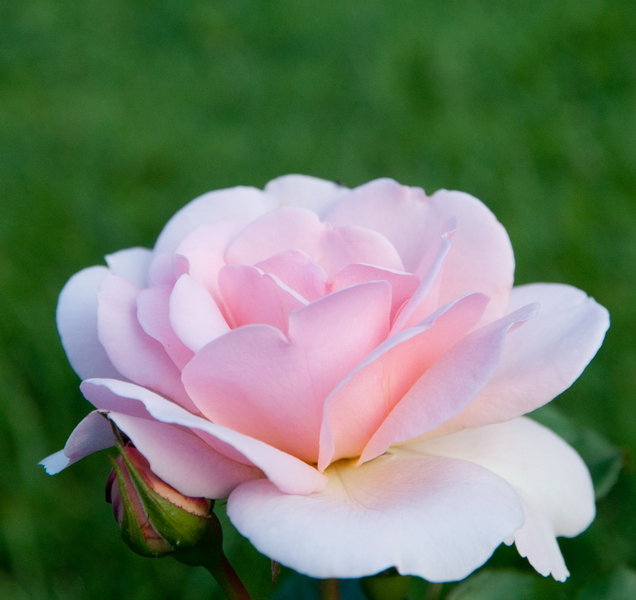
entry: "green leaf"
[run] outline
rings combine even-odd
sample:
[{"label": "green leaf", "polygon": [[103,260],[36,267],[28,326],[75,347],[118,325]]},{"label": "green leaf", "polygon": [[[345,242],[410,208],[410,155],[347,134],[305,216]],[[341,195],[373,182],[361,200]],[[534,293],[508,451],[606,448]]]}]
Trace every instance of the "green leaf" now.
[{"label": "green leaf", "polygon": [[552,405],[547,405],[530,414],[529,416],[558,434],[578,452],[586,464],[591,474],[594,486],[595,494],[597,500],[603,497],[609,492],[616,482],[623,465],[623,459],[621,450],[596,431],[591,428],[580,425],[572,420],[556,407]]}]

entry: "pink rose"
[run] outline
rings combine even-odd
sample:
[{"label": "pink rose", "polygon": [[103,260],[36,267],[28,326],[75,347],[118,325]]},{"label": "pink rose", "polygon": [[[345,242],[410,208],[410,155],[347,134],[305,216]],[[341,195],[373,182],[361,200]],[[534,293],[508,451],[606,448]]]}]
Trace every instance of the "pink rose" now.
[{"label": "pink rose", "polygon": [[108,266],[88,267],[71,278],[60,295],[58,325],[71,364],[82,379],[82,393],[97,408],[76,427],[64,449],[43,461],[51,474],[115,441],[107,417],[130,438],[158,476],[187,497],[226,498],[229,519],[262,553],[297,571],[318,578],[367,576],[390,567],[434,581],[459,580],[484,563],[500,542],[513,543],[539,572],[563,581],[568,574],[555,536],[575,536],[590,524],[595,513],[590,475],[578,455],[555,434],[522,415],[543,405],[570,386],[598,350],[608,325],[607,311],[576,288],[557,284],[535,284],[513,288],[514,257],[506,231],[482,203],[467,194],[442,190],[427,198],[423,191],[383,178],[351,190],[325,180],[293,175],[271,181],[264,190],[241,187],[207,193],[180,210],[163,230],[153,251],[136,247],[107,256]]}]

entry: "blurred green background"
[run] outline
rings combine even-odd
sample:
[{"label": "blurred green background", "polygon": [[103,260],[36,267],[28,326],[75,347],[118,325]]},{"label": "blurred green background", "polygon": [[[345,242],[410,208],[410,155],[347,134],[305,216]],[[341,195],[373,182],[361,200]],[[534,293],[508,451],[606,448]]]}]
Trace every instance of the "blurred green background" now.
[{"label": "blurred green background", "polygon": [[[483,199],[508,229],[517,253],[517,282],[556,281],[579,286],[611,310],[613,324],[603,349],[578,382],[555,402],[576,439],[589,426],[609,440],[597,462],[621,452],[625,465],[616,485],[599,501],[597,521],[580,537],[560,543],[573,576],[564,585],[540,578],[511,549],[498,550],[490,564],[464,584],[430,588],[417,581],[410,598],[577,598],[636,598],[636,477],[632,460],[636,446],[636,350],[634,321],[636,269],[636,4],[631,0],[455,0],[223,0],[4,0],[0,7],[0,598],[10,600],[197,599],[214,597],[215,588],[205,572],[165,559],[141,559],[125,549],[102,493],[109,466],[103,452],[51,479],[35,463],[62,446],[77,421],[89,410],[59,343],[53,318],[58,292],[74,271],[103,261],[103,255],[136,244],[151,247],[164,222],[181,206],[204,191],[241,184],[261,187],[277,175],[296,172],[337,180],[352,187],[385,175],[432,192],[439,188],[460,189]],[[268,562],[230,538],[231,555],[259,598],[269,597]],[[283,574],[279,597],[315,598],[315,585]],[[358,599],[356,588],[349,586],[344,596]]]}]

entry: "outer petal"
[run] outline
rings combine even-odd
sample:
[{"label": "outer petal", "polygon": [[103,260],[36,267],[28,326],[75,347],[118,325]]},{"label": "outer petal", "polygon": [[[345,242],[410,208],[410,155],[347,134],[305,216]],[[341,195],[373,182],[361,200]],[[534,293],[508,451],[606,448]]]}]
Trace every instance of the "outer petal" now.
[{"label": "outer petal", "polygon": [[432,430],[460,412],[486,385],[500,361],[506,336],[512,328],[534,317],[537,311],[537,305],[530,304],[501,319],[470,334],[455,345],[423,374],[394,408],[370,440],[361,455],[360,461],[366,461],[382,453],[393,443],[402,442]]},{"label": "outer petal", "polygon": [[258,468],[235,461],[216,451],[191,431],[180,426],[114,412],[110,412],[108,416],[134,443],[136,447],[148,460],[154,473],[187,496],[217,499],[226,498],[236,486],[247,481],[263,477],[263,473]]},{"label": "outer petal", "polygon": [[55,474],[84,457],[90,454],[114,445],[115,437],[111,425],[105,417],[96,411],[92,411],[78,424],[69,437],[63,450],[47,457],[39,463],[44,467],[48,474]]},{"label": "outer petal", "polygon": [[211,421],[258,439],[309,462],[316,462],[318,458],[318,441],[325,399],[343,377],[384,340],[388,332],[391,291],[388,283],[376,281],[342,289],[291,313],[289,320],[289,342],[279,330],[267,325],[250,325],[234,330],[209,344],[197,353],[183,371],[182,378],[188,392],[198,407]]},{"label": "outer petal", "polygon": [[574,536],[586,529],[594,518],[594,491],[588,470],[576,452],[550,430],[527,418],[520,418],[509,422],[467,430],[432,440],[406,443],[402,446],[419,453],[466,460],[480,465],[499,475],[511,484],[523,501],[526,521],[523,527],[513,535],[521,554],[543,575],[553,574],[556,580],[564,580],[568,574],[556,541],[555,536]]},{"label": "outer petal", "polygon": [[56,319],[63,346],[72,367],[81,379],[93,377],[119,378],[123,377],[112,364],[98,337],[97,319],[98,307],[98,291],[104,279],[110,275],[110,271],[104,266],[95,266],[83,270],[72,276],[63,288],[58,301]]},{"label": "outer petal", "polygon": [[278,205],[306,208],[320,215],[324,214],[337,200],[349,191],[346,187],[337,183],[309,176],[291,174],[276,178],[267,184],[264,191],[274,199]]},{"label": "outer petal", "polygon": [[190,202],[172,217],[161,232],[154,249],[155,256],[162,253],[173,254],[179,243],[200,226],[228,219],[237,219],[250,221],[257,218],[264,213],[276,207],[275,201],[268,195],[255,188],[247,187],[236,187],[227,189],[213,191],[205,194]]},{"label": "outer petal", "polygon": [[179,406],[144,388],[127,382],[105,379],[93,379],[82,383],[81,388],[86,398],[97,408],[146,419],[155,419],[163,423],[179,425],[191,429],[210,444],[211,439],[215,441],[214,449],[235,460],[242,456],[245,464],[251,464],[262,470],[265,475],[284,493],[308,494],[322,489],[327,479],[311,466],[264,443],[212,423],[185,410]]},{"label": "outer petal", "polygon": [[102,282],[99,294],[98,325],[99,338],[111,361],[123,375],[141,385],[146,385],[196,413],[196,408],[186,393],[181,382],[179,370],[168,356],[160,342],[148,335],[142,328],[137,317],[137,300],[140,290],[130,282],[116,275],[111,275]]},{"label": "outer petal", "polygon": [[307,496],[281,494],[271,483],[263,480],[249,482],[238,487],[229,497],[227,511],[232,523],[265,555],[299,572],[318,578],[349,578],[371,575],[394,565],[400,573],[417,575],[431,581],[445,581],[461,579],[485,562],[497,546],[523,523],[523,512],[517,496],[507,483],[487,470],[464,461],[422,457],[404,452],[397,455],[385,455],[358,468],[344,462],[335,463],[328,469],[329,482],[324,491]]},{"label": "outer petal", "polygon": [[531,323],[510,333],[507,339],[501,363],[491,380],[481,393],[463,412],[440,429],[441,434],[465,428],[506,421],[531,411],[545,404],[569,387],[576,380],[600,347],[609,324],[609,318],[606,310],[583,292],[570,286],[558,284],[533,284],[514,288],[511,299],[511,311],[530,301],[540,302],[541,307],[537,317]]},{"label": "outer petal", "polygon": [[116,275],[123,277],[139,287],[145,287],[147,284],[148,271],[151,263],[152,253],[149,249],[138,247],[122,250],[106,256],[106,261],[111,272]]},{"label": "outer petal", "polygon": [[506,231],[489,209],[477,199],[463,192],[439,190],[430,197],[431,212],[429,217],[432,222],[444,223],[451,219],[457,219],[457,228],[452,238],[452,248],[442,267],[439,302],[443,305],[455,298],[476,291],[487,294],[492,299],[484,318],[484,323],[505,315],[513,282],[514,270],[514,256],[510,241]]}]

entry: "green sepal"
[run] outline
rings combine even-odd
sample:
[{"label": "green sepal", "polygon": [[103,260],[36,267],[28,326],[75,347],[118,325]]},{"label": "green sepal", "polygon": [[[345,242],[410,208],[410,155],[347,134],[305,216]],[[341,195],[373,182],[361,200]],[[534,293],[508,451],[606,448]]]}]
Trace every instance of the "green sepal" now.
[{"label": "green sepal", "polygon": [[[108,457],[115,471],[120,495],[124,508],[122,520],[120,527],[121,535],[123,540],[130,549],[141,556],[152,558],[162,557],[172,553],[175,549],[167,542],[164,550],[160,550],[161,544],[154,544],[154,549],[149,543],[138,520],[137,512],[129,495],[127,482],[125,477],[116,461],[112,457]],[[157,538],[156,542],[161,542]]]},{"label": "green sepal", "polygon": [[193,547],[203,538],[209,526],[209,516],[202,516],[191,513],[174,504],[150,488],[143,477],[133,465],[120,444],[116,445],[129,472],[137,493],[152,526],[167,543],[172,546],[171,550],[161,555],[168,554],[175,550]]}]

